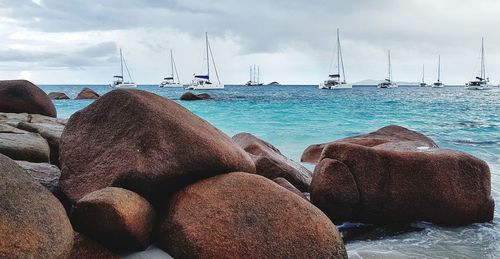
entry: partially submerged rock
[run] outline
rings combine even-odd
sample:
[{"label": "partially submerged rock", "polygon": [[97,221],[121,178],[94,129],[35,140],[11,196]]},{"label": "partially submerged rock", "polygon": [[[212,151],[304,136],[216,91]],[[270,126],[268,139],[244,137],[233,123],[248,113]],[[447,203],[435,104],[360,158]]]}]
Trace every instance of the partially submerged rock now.
[{"label": "partially submerged rock", "polygon": [[310,184],[312,179],[312,173],[300,164],[289,159],[282,155],[280,151],[269,143],[262,140],[249,133],[240,133],[234,136],[233,135],[233,140],[243,149],[250,154],[256,166],[257,174],[264,176],[270,179],[273,179],[278,177],[282,177],[289,181],[293,185],[302,191],[309,191]]},{"label": "partially submerged rock", "polygon": [[97,99],[101,96],[98,94],[93,90],[87,87],[84,87],[80,93],[79,93],[75,99],[79,100],[84,99]]},{"label": "partially submerged rock", "polygon": [[65,93],[59,92],[50,92],[48,95],[50,99],[57,100],[63,100],[70,99]]},{"label": "partially submerged rock", "polygon": [[62,189],[69,199],[74,202],[91,192],[110,186],[122,187],[136,192],[153,202],[168,197],[168,194],[192,182],[216,175],[236,171],[255,173],[255,167],[249,156],[222,132],[173,101],[148,92],[137,90],[114,90],[103,96],[84,109],[75,113],[68,122],[62,136],[60,146],[60,158],[62,174],[60,182]]},{"label": "partially submerged rock", "polygon": [[93,192],[85,196],[76,203],[72,216],[72,220],[76,228],[76,230],[96,240],[110,248],[123,251],[132,250],[144,250],[151,244],[152,240],[153,227],[155,222],[155,212],[150,203],[136,193],[121,188],[111,187],[106,188]]},{"label": "partially submerged rock", "polygon": [[0,258],[67,258],[70,254],[73,242],[73,230],[63,207],[55,197],[44,187],[38,183],[19,166],[12,160],[0,154]]},{"label": "partially submerged rock", "polygon": [[384,148],[389,149],[395,147],[401,149],[416,150],[420,149],[437,148],[437,144],[431,139],[424,135],[415,131],[410,130],[400,126],[395,125],[391,125],[382,128],[374,132],[357,136],[342,139],[327,143],[311,145],[302,153],[301,161],[315,164],[318,162],[322,152],[325,147],[330,144],[340,142],[345,142],[370,147]]},{"label": "partially submerged rock", "polygon": [[161,224],[161,231],[159,237],[159,246],[164,249],[175,258],[347,258],[346,250],[336,228],[326,216],[309,202],[286,190],[270,180],[258,175],[243,173],[231,173],[210,178],[196,183],[186,187],[176,194],[171,202],[165,218]]},{"label": "partially submerged rock", "polygon": [[0,153],[5,155],[15,160],[20,160],[40,163],[49,162],[50,153],[50,149],[49,145],[45,139],[37,133],[33,133],[18,129],[8,125],[0,123]]},{"label": "partially submerged rock", "polygon": [[26,80],[0,80],[0,112],[15,113],[21,113],[40,114],[52,117],[57,117],[56,110],[52,102],[45,92],[32,83]]},{"label": "partially submerged rock", "polygon": [[211,96],[205,93],[201,94],[195,94],[191,92],[185,92],[180,98],[180,100],[190,101],[197,100],[201,100],[212,99]]}]

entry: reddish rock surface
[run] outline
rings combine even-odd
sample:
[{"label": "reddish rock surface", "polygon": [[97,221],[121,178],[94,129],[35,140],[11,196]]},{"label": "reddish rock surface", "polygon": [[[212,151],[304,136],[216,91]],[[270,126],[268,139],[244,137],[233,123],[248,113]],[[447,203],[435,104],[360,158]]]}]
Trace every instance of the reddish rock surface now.
[{"label": "reddish rock surface", "polygon": [[50,92],[48,95],[50,99],[59,100],[71,99],[64,93],[60,92]]},{"label": "reddish rock surface", "polygon": [[0,80],[0,112],[15,113],[21,113],[40,114],[52,117],[57,117],[56,110],[52,102],[45,92],[32,83],[26,80]]},{"label": "reddish rock surface", "polygon": [[98,241],[102,244],[110,248],[123,251],[139,249],[144,250],[151,244],[153,227],[155,222],[155,212],[151,204],[139,195],[131,191],[120,188],[112,187],[106,188],[90,193],[77,202],[72,214],[72,221],[75,226],[76,230]]},{"label": "reddish rock surface", "polygon": [[97,99],[101,96],[98,94],[93,90],[87,87],[85,87],[77,96],[75,99],[79,100],[84,99]]},{"label": "reddish rock surface", "polygon": [[289,181],[293,185],[300,190],[305,192],[309,191],[310,184],[312,179],[312,173],[300,164],[285,157],[279,150],[269,143],[262,140],[249,133],[240,133],[232,137],[234,141],[247,152],[250,154],[256,166],[257,174],[264,176],[269,179],[273,179],[278,177],[282,177]]},{"label": "reddish rock surface", "polygon": [[413,150],[420,148],[438,148],[437,144],[431,139],[424,135],[415,131],[410,130],[400,126],[392,125],[381,128],[374,132],[357,136],[342,139],[327,143],[311,145],[302,153],[301,161],[304,162],[316,164],[318,162],[324,147],[330,144],[340,142],[345,142],[369,147],[373,147],[389,149],[393,148]]},{"label": "reddish rock surface", "polygon": [[153,202],[158,199],[163,199],[170,193],[190,183],[216,175],[236,171],[255,173],[255,165],[247,154],[222,132],[173,101],[148,92],[137,90],[114,90],[100,98],[84,109],[74,114],[68,122],[61,138],[60,147],[60,160],[62,173],[60,183],[62,189],[71,201],[76,201],[88,193],[110,186],[118,186],[135,191]]},{"label": "reddish rock surface", "polygon": [[308,200],[306,196],[299,190],[288,181],[284,178],[280,177],[273,179],[274,182],[288,190],[304,199]]},{"label": "reddish rock surface", "polygon": [[3,155],[0,155],[0,258],[68,258],[73,244],[73,230],[63,207],[55,197],[44,187],[38,183],[19,166],[14,161]]},{"label": "reddish rock surface", "polygon": [[60,175],[60,171],[57,166],[46,163],[35,163],[24,161],[14,161],[19,165],[31,176],[50,191],[53,193],[56,193],[58,189]]},{"label": "reddish rock surface", "polygon": [[340,142],[327,145],[316,168],[312,184],[311,201],[335,222],[349,221],[381,224],[399,222],[428,221],[440,224],[455,225],[463,225],[478,222],[484,222],[493,220],[494,204],[491,195],[490,171],[488,166],[484,161],[464,153],[450,150],[432,149],[418,152],[405,150],[372,148],[354,144]]},{"label": "reddish rock surface", "polygon": [[335,226],[321,211],[305,200],[279,186],[270,180],[258,175],[243,173],[231,173],[210,178],[186,187],[175,195],[166,214],[168,216],[162,221],[158,245],[175,258],[347,258],[346,250]]},{"label": "reddish rock surface", "polygon": [[121,257],[85,236],[79,233],[75,233],[74,244],[69,258],[80,259],[118,259]]}]

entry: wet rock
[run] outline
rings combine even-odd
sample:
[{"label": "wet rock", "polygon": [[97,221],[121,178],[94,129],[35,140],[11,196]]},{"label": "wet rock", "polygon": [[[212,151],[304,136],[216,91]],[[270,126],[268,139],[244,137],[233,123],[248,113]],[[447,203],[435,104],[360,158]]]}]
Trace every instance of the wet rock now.
[{"label": "wet rock", "polygon": [[49,146],[46,140],[37,133],[33,133],[18,129],[5,124],[0,124],[0,153],[5,155],[15,160],[19,160],[40,163],[49,162],[50,150]]},{"label": "wet rock", "polygon": [[299,190],[288,181],[284,178],[280,177],[273,179],[274,182],[288,190],[304,199],[308,200],[308,198]]},{"label": "wet rock", "polygon": [[50,99],[57,100],[63,100],[70,99],[65,93],[59,92],[50,92],[48,95]]},{"label": "wet rock", "polygon": [[411,222],[416,221],[427,221],[439,224],[454,225],[464,225],[479,222],[485,222],[493,220],[494,203],[492,199],[489,167],[484,161],[464,153],[450,150],[432,149],[416,151],[374,148],[342,142],[338,142],[326,146],[316,167],[311,188],[311,201],[335,222],[351,221],[378,224]]},{"label": "wet rock", "polygon": [[0,258],[66,258],[69,256],[73,242],[73,230],[63,207],[55,197],[44,187],[38,183],[18,165],[14,161],[3,155],[0,156]]},{"label": "wet rock", "polygon": [[400,149],[413,150],[433,148],[438,148],[437,144],[431,139],[424,135],[415,131],[410,130],[400,126],[395,125],[391,125],[382,128],[374,132],[357,136],[350,137],[327,143],[311,145],[302,153],[301,161],[316,164],[318,161],[324,148],[330,144],[340,142],[345,142],[370,147],[374,147],[386,149]]},{"label": "wet rock", "polygon": [[304,167],[297,163],[285,157],[279,150],[269,143],[262,140],[249,133],[240,133],[234,136],[233,135],[233,140],[241,147],[250,154],[256,166],[257,174],[264,176],[270,179],[273,179],[278,177],[282,177],[286,179],[293,185],[302,191],[309,191],[310,184],[312,179],[312,173]]},{"label": "wet rock", "polygon": [[0,112],[15,113],[19,113],[40,114],[52,117],[57,117],[56,110],[52,102],[45,92],[32,83],[26,80],[0,80]]},{"label": "wet rock", "polygon": [[24,161],[15,161],[18,165],[22,167],[26,172],[42,185],[46,188],[53,193],[57,193],[58,189],[60,175],[60,171],[57,166],[46,163],[35,163]]},{"label": "wet rock", "polygon": [[244,173],[231,173],[210,178],[188,186],[178,192],[172,200],[166,213],[167,217],[162,221],[158,245],[175,258],[347,258],[346,250],[336,228],[324,214],[310,203],[262,176]]},{"label": "wet rock", "polygon": [[148,92],[137,90],[124,90],[120,89],[109,92],[84,109],[74,114],[68,122],[61,138],[60,147],[61,177],[60,184],[65,194],[74,202],[89,193],[110,186],[117,186],[132,190],[153,202],[166,198],[168,194],[192,182],[219,174],[237,171],[255,172],[255,167],[248,155],[223,133],[175,102]]},{"label": "wet rock", "polygon": [[65,126],[60,124],[56,121],[48,123],[47,122],[37,123],[33,123],[21,122],[18,124],[18,128],[24,130],[31,132],[38,133],[48,142],[50,149],[50,163],[55,165],[59,165],[59,142],[63,131]]},{"label": "wet rock", "polygon": [[207,94],[194,94],[191,92],[185,92],[180,98],[180,100],[191,101],[196,100],[200,100],[213,99]]},{"label": "wet rock", "polygon": [[155,220],[155,212],[152,206],[146,200],[136,193],[121,188],[111,187],[106,188],[90,193],[77,202],[73,212],[72,219],[75,226],[76,230],[98,241],[108,247],[117,250],[133,250],[137,249],[144,250],[149,246],[152,240],[152,233]]},{"label": "wet rock", "polygon": [[85,87],[77,96],[75,99],[77,100],[86,99],[97,99],[101,96],[98,94],[93,90],[87,87]]},{"label": "wet rock", "polygon": [[74,244],[69,258],[82,259],[90,258],[103,259],[118,259],[121,257],[116,254],[92,240],[85,236],[79,233],[75,233]]}]

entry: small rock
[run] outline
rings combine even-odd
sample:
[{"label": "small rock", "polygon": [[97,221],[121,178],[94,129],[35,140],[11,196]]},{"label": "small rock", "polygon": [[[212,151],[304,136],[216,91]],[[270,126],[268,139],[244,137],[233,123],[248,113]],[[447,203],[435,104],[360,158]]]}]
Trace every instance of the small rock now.
[{"label": "small rock", "polygon": [[35,163],[24,161],[14,161],[19,165],[29,174],[37,181],[53,193],[53,194],[57,192],[59,183],[60,174],[61,174],[59,169],[57,166],[46,163]]},{"label": "small rock", "polygon": [[185,92],[180,98],[180,100],[190,101],[197,100],[203,100],[212,99],[210,96],[210,95],[203,93],[205,94],[194,94],[191,92]]},{"label": "small rock", "polygon": [[65,93],[59,92],[51,92],[47,95],[51,98],[49,99],[58,100],[63,100],[70,99]]},{"label": "small rock", "polygon": [[40,114],[52,117],[57,117],[56,110],[52,102],[45,92],[32,83],[26,80],[0,80],[0,112],[15,113],[19,113]]},{"label": "small rock", "polygon": [[77,96],[75,99],[77,100],[86,99],[97,99],[101,96],[98,94],[93,90],[87,87],[85,87]]},{"label": "small rock", "polygon": [[118,250],[132,250],[137,249],[144,250],[149,246],[152,240],[152,233],[155,220],[155,212],[152,206],[146,200],[136,193],[121,188],[109,187],[90,193],[77,202],[72,215],[73,222],[77,231],[97,240],[102,244],[110,248]]}]

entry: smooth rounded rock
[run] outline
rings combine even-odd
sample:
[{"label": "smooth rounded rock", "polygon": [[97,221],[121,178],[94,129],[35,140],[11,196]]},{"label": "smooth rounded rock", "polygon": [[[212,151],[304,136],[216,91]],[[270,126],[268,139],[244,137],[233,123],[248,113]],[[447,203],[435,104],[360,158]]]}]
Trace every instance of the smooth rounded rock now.
[{"label": "smooth rounded rock", "polygon": [[211,99],[210,95],[206,94],[195,94],[191,92],[185,92],[180,98],[180,100],[189,101],[200,100],[204,100]]},{"label": "smooth rounded rock", "polygon": [[98,94],[93,90],[87,87],[86,87],[81,90],[81,91],[77,96],[75,99],[77,100],[88,99],[97,99],[101,96]]},{"label": "smooth rounded rock", "polygon": [[70,254],[73,243],[73,230],[65,211],[63,207],[57,199],[44,187],[38,183],[19,166],[12,160],[0,154],[0,258],[67,258]]},{"label": "smooth rounded rock", "polygon": [[57,117],[57,113],[55,107],[50,99],[45,92],[32,83],[26,80],[0,80],[0,112],[15,113],[21,113],[40,114],[52,117]]},{"label": "smooth rounded rock", "polygon": [[213,177],[196,183],[186,187],[177,193],[170,203],[166,218],[162,221],[158,245],[175,258],[347,258],[346,250],[335,226],[322,212],[310,203],[266,178],[258,175],[237,172]]},{"label": "smooth rounded rock", "polygon": [[65,100],[70,99],[65,93],[59,92],[50,92],[48,95],[50,99],[57,100]]},{"label": "smooth rounded rock", "polygon": [[30,162],[41,163],[49,162],[50,158],[50,147],[48,143],[40,134],[24,131],[5,124],[0,124],[0,153],[5,155],[15,160],[30,161]]}]

